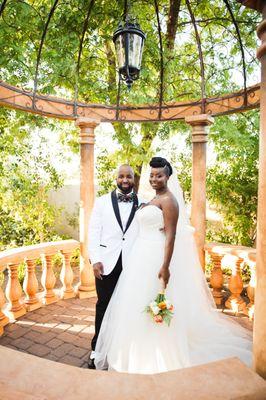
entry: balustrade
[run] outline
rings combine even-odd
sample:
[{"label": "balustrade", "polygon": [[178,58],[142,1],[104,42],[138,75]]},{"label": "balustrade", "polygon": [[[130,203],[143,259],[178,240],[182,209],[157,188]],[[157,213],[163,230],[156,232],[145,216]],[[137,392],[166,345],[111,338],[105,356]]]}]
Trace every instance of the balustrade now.
[{"label": "balustrade", "polygon": [[[65,240],[65,241],[45,243],[43,244],[10,250],[0,253],[0,272],[7,268],[9,273],[8,280],[6,286],[6,299],[1,287],[0,289],[0,335],[3,333],[4,327],[8,322],[18,318],[28,312],[57,301],[61,298],[66,299],[72,298],[76,295],[73,285],[73,272],[70,261],[72,252],[79,246],[79,242],[72,240]],[[231,309],[235,314],[241,312],[253,319],[255,288],[256,250],[245,247],[213,243],[205,244],[205,250],[210,256],[212,267],[210,281],[215,302],[218,307],[224,306]],[[60,291],[55,289],[56,278],[53,269],[53,256],[60,253],[62,257],[62,266],[60,276],[60,280],[62,284]],[[249,301],[243,299],[242,294],[244,285],[241,275],[241,269],[244,263],[250,267],[251,278],[246,287],[247,296]],[[41,283],[44,289],[42,292],[38,290],[39,285],[36,274],[36,260],[41,258],[42,262],[42,270]],[[25,263],[26,271],[22,289],[18,276],[18,271],[19,265],[24,262]],[[232,273],[228,280],[224,278],[224,267],[230,267]],[[229,255],[230,263],[224,262]]]},{"label": "balustrade", "polygon": [[[215,243],[209,243],[205,245],[205,250],[210,256],[212,267],[210,283],[212,288],[213,295],[216,305],[220,306],[224,305],[226,308],[230,309],[235,313],[242,313],[249,316],[252,320],[254,311],[255,282],[256,266],[256,249],[242,246],[237,246]],[[251,277],[247,287],[246,288],[248,300],[248,304],[242,296],[244,286],[241,274],[242,267],[246,264],[250,267]],[[228,286],[225,285],[224,272],[225,267],[231,269],[231,275],[228,279]],[[229,295],[226,299],[226,294],[229,290]]]},{"label": "balustrade", "polygon": [[[36,310],[44,305],[53,303],[63,298],[70,298],[76,296],[72,285],[73,281],[73,273],[70,261],[73,251],[79,247],[79,242],[72,240],[66,240],[57,242],[50,242],[37,245],[8,250],[0,253],[0,271],[8,270],[8,278],[4,295],[2,288],[0,286],[0,335],[3,335],[4,327],[8,322],[23,316],[26,312]],[[56,278],[53,269],[53,256],[57,254],[62,254],[62,267],[60,275],[60,279],[62,283],[61,295],[56,295],[55,288]],[[40,258],[42,261],[42,270],[41,283],[44,289],[43,291],[39,291],[39,285],[36,273],[36,260]],[[22,263],[25,263],[25,275],[22,288],[18,277],[19,267]]]}]

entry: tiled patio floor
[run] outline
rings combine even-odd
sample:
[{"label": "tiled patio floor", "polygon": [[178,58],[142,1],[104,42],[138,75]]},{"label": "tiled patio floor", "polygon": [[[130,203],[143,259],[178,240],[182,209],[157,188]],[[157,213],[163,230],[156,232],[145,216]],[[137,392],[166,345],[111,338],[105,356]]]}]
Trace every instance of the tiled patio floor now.
[{"label": "tiled patio floor", "polygon": [[[11,348],[17,350],[55,361],[75,366],[87,368],[88,354],[90,350],[90,344],[94,331],[94,322],[96,298],[84,299],[73,298],[75,299],[64,300],[28,313],[13,323],[6,326],[4,330],[4,335],[0,337],[0,345],[6,346]],[[250,330],[252,330],[252,323],[245,317],[231,317]]]},{"label": "tiled patio floor", "polygon": [[6,346],[21,351],[48,359],[80,367],[87,368],[87,362],[91,339],[94,333],[94,326],[95,306],[96,298],[86,299],[81,300],[76,298],[61,301],[28,313],[17,320],[15,323],[7,325],[4,330],[4,335],[0,337],[0,345]]}]

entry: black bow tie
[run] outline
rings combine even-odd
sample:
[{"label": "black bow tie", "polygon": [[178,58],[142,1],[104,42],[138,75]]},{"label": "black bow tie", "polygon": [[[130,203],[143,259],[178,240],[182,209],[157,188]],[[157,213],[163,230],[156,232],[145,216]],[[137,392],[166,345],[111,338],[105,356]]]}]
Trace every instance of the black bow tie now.
[{"label": "black bow tie", "polygon": [[126,194],[120,193],[119,192],[117,196],[118,202],[133,202],[134,198],[134,193]]}]

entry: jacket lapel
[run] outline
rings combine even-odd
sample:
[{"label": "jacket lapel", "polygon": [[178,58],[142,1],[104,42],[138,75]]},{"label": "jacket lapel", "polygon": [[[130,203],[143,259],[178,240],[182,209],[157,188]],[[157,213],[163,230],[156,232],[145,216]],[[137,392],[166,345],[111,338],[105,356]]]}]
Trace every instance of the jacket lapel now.
[{"label": "jacket lapel", "polygon": [[121,229],[123,232],[123,227],[119,210],[117,198],[116,194],[116,190],[115,190],[111,192],[111,196],[112,204],[116,218]]},{"label": "jacket lapel", "polygon": [[136,194],[135,194],[134,198],[131,212],[128,220],[126,226],[124,233],[127,231],[134,217],[136,211],[138,207],[138,198]]}]

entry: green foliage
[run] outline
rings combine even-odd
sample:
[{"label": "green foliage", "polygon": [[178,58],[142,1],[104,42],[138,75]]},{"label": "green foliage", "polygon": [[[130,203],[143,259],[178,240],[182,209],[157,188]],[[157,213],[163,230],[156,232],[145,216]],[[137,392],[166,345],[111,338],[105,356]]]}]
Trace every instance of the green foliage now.
[{"label": "green foliage", "polygon": [[45,146],[45,142],[38,147],[32,141],[31,130],[35,119],[18,113],[2,110],[0,117],[0,147],[1,151],[0,170],[0,249],[31,244],[58,238],[54,230],[54,223],[58,212],[55,208],[48,204],[48,191],[52,188],[59,188],[62,184],[62,179],[54,168],[50,163],[49,156],[42,154],[42,150]]},{"label": "green foliage", "polygon": [[99,186],[98,194],[96,195],[100,196],[109,192],[115,187],[114,183],[115,177],[115,171],[117,167],[117,162],[115,158],[114,159],[113,154],[109,154],[107,150],[106,149],[98,156],[96,164],[97,166],[96,170],[97,178],[100,188]]},{"label": "green foliage", "polygon": [[65,211],[65,214],[66,220],[69,226],[75,229],[77,229],[79,225],[79,207],[78,203],[75,203],[75,208],[74,212],[70,213]]},{"label": "green foliage", "polygon": [[56,278],[59,278],[63,263],[63,259],[62,254],[58,253],[54,255],[52,259],[53,270]]},{"label": "green foliage", "polygon": [[72,254],[71,259],[71,263],[72,267],[78,266],[80,263],[80,248],[76,248]]},{"label": "green foliage", "polygon": [[21,285],[23,285],[24,280],[26,271],[26,264],[24,263],[20,263],[18,266],[17,273],[18,271],[18,279]]},{"label": "green foliage", "polygon": [[63,262],[63,257],[61,253],[58,253],[54,255],[52,259],[52,263],[53,267],[61,267]]},{"label": "green foliage", "polygon": [[190,149],[186,154],[182,153],[179,155],[178,160],[178,177],[179,181],[184,193],[186,203],[191,201],[191,196],[192,174],[192,155]]},{"label": "green foliage", "polygon": [[256,226],[258,175],[259,130],[258,111],[253,111],[245,114],[219,118],[216,122],[211,132],[210,139],[214,144],[214,148],[217,155],[215,165],[209,168],[207,181],[208,197],[211,203],[215,204],[217,210],[221,213],[228,237],[227,242],[249,246],[254,245]]},{"label": "green foliage", "polygon": [[245,285],[245,283],[249,283],[249,282],[251,278],[251,271],[250,267],[246,264],[245,263],[241,269],[241,276],[244,283]]}]

